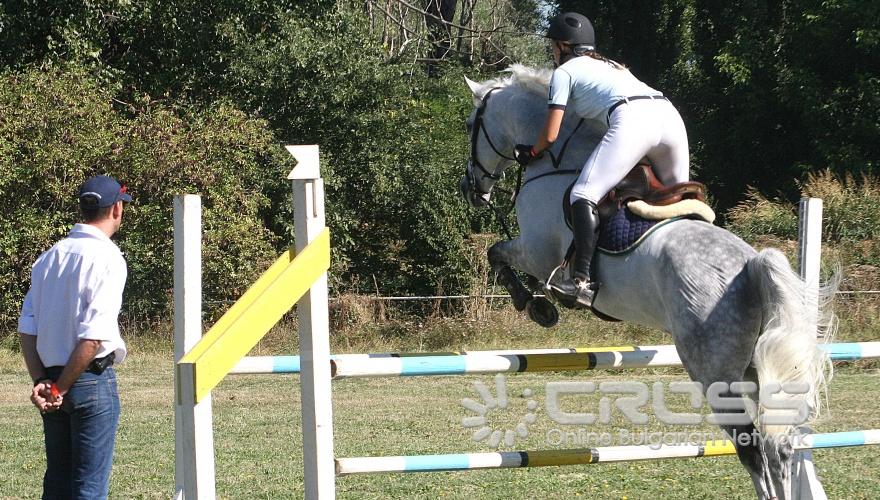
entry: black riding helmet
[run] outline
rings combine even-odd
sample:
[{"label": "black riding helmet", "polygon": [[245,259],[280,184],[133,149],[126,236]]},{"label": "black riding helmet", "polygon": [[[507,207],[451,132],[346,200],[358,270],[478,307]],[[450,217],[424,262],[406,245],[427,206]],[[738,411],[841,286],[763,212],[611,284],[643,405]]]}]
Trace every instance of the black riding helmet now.
[{"label": "black riding helmet", "polygon": [[578,13],[572,12],[567,12],[558,15],[551,20],[547,34],[548,38],[569,44],[575,47],[587,50],[595,50],[595,36],[593,27],[588,18]]}]

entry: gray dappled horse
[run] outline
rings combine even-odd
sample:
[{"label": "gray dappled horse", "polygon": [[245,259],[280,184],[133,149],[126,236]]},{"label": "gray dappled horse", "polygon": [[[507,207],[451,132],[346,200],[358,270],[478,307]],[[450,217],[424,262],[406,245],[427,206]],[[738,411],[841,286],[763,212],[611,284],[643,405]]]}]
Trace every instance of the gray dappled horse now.
[{"label": "gray dappled horse", "polygon": [[[714,383],[752,382],[766,388],[776,384],[801,383],[801,394],[780,393],[775,396],[805,407],[806,424],[818,415],[820,401],[831,366],[827,357],[817,345],[815,315],[809,313],[803,281],[793,272],[785,256],[774,248],[757,252],[729,231],[702,221],[683,219],[662,225],[632,252],[617,256],[599,252],[594,265],[601,287],[593,304],[596,310],[609,316],[670,332],[688,375],[706,389]],[[510,291],[516,310],[527,310],[531,318],[546,325],[555,323],[556,309],[547,299],[533,297],[514,274],[513,267],[529,275],[532,288],[540,286],[563,260],[573,236],[563,220],[562,197],[582,164],[601,138],[601,131],[567,115],[553,151],[528,166],[515,204],[520,236],[496,243],[487,254],[499,281]],[[533,143],[546,115],[549,71],[513,66],[506,77],[481,83],[469,82],[476,108],[468,120],[472,154],[460,187],[465,198],[474,208],[488,205],[493,187],[505,169],[514,164],[511,155],[514,145]],[[736,442],[737,455],[750,474],[759,498],[790,498],[793,449],[789,440],[774,438],[789,434],[794,426],[770,420],[785,413],[770,403],[752,406],[754,422],[720,425],[730,436],[751,435],[759,428],[762,438],[746,444]],[[719,415],[736,411],[721,404],[712,404],[712,411]],[[726,397],[737,398],[743,392],[725,391]],[[749,398],[738,400],[748,406]]]}]

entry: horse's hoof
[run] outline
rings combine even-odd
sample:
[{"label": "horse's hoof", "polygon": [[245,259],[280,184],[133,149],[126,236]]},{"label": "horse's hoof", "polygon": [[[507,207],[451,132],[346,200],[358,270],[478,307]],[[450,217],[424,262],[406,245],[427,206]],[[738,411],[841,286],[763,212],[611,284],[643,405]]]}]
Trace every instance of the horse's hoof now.
[{"label": "horse's hoof", "polygon": [[541,326],[547,328],[553,327],[558,323],[559,317],[556,307],[550,301],[543,297],[538,297],[531,300],[527,303],[526,308],[529,318]]}]

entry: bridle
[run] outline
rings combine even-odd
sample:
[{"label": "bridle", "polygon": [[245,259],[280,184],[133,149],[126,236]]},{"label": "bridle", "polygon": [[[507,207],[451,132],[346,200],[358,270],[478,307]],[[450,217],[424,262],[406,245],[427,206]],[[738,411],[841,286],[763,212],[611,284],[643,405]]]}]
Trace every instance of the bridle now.
[{"label": "bridle", "polygon": [[482,174],[481,179],[488,178],[494,181],[501,180],[501,175],[490,171],[478,160],[477,147],[480,131],[492,149],[499,157],[515,162],[514,158],[504,154],[497,148],[486,130],[484,125],[483,116],[486,110],[488,101],[492,93],[501,87],[496,87],[489,90],[484,96],[477,110],[471,132],[471,148],[470,161],[465,173],[471,191],[481,195],[489,194],[489,192],[481,190],[477,183],[477,179],[473,171],[473,167],[476,166]]},{"label": "bridle", "polygon": [[[488,144],[499,157],[517,163],[516,159],[501,152],[494,144],[485,127],[483,117],[491,94],[502,87],[494,87],[485,94],[477,110],[471,132],[471,142],[470,161],[465,170],[465,177],[468,183],[468,187],[471,192],[481,195],[486,195],[490,193],[479,188],[473,167],[477,167],[482,175],[480,179],[488,178],[496,182],[501,179],[503,175],[490,172],[477,158],[477,146],[481,130]],[[513,192],[495,186],[496,190],[511,194],[511,202],[515,201],[522,187],[534,180],[548,176],[577,174],[580,170],[559,170],[560,165],[569,142],[585,120],[582,118],[563,144],[558,155],[554,155],[551,151],[547,150],[553,164],[554,170],[534,177],[523,183],[523,166],[519,165],[516,186]],[[487,204],[494,212],[508,238],[512,238],[507,224],[504,219],[506,215],[490,201]]]},{"label": "bridle", "polygon": [[[476,112],[475,118],[471,131],[471,142],[470,161],[465,173],[470,191],[483,195],[490,194],[478,187],[476,177],[473,172],[473,166],[477,167],[483,175],[480,179],[488,178],[497,182],[503,176],[491,172],[480,163],[477,157],[477,145],[481,130],[487,142],[497,155],[512,162],[516,162],[515,158],[502,154],[491,139],[485,127],[483,118],[489,98],[493,92],[502,87],[494,87],[485,94]],[[580,170],[558,170],[569,142],[583,123],[583,117],[578,123],[564,142],[558,154],[554,155],[552,151],[547,151],[555,170],[527,180],[524,184],[522,180],[524,167],[520,166],[518,170],[516,187],[512,194],[513,201],[517,197],[522,187],[530,181],[550,175],[565,175],[578,172]],[[510,193],[510,192],[497,187],[496,189]]]},{"label": "bridle", "polygon": [[[494,87],[484,95],[476,112],[474,122],[471,129],[471,142],[470,161],[465,170],[465,176],[470,191],[479,195],[489,195],[488,191],[482,190],[477,183],[478,179],[474,173],[474,165],[481,172],[480,180],[487,178],[497,182],[503,176],[490,171],[478,160],[477,149],[479,138],[481,132],[494,153],[501,158],[516,163],[516,159],[501,152],[496,146],[487,132],[484,122],[484,116],[489,99],[494,91],[498,90],[502,87]],[[511,201],[515,201],[522,187],[529,182],[550,175],[560,175],[577,174],[578,170],[559,170],[560,165],[569,142],[583,123],[582,118],[563,144],[558,155],[554,155],[551,151],[547,150],[555,170],[537,176],[523,183],[523,165],[519,166],[515,190],[511,192],[495,186],[497,190],[511,194]],[[510,239],[510,232],[505,221],[505,215],[492,201],[486,204],[494,211],[506,234]]]}]

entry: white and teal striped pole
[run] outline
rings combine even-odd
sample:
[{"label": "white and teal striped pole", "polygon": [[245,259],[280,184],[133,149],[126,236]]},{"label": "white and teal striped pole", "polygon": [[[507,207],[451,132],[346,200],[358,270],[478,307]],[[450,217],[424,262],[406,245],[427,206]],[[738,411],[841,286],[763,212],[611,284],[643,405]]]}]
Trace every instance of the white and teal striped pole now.
[{"label": "white and teal striped pole", "polygon": [[[612,446],[578,449],[450,454],[431,455],[340,458],[336,460],[336,473],[340,476],[371,473],[397,473],[450,471],[576,465],[681,458],[695,458],[736,454],[733,442],[726,440],[716,440],[699,444],[654,446],[650,445]],[[794,436],[793,446],[797,450],[872,445],[880,444],[880,429]]]},{"label": "white and teal striped pole", "polygon": [[[624,346],[604,348],[561,348],[510,350],[474,351],[455,353],[403,353],[343,354],[331,356],[336,378],[395,376],[426,376],[544,371],[576,371],[596,369],[619,370],[651,367],[680,366],[681,362],[674,345],[653,346]],[[231,372],[241,374],[300,373],[300,356],[260,356],[244,358]],[[880,358],[880,342],[819,344],[820,348],[827,351],[832,361],[849,361]]]}]

